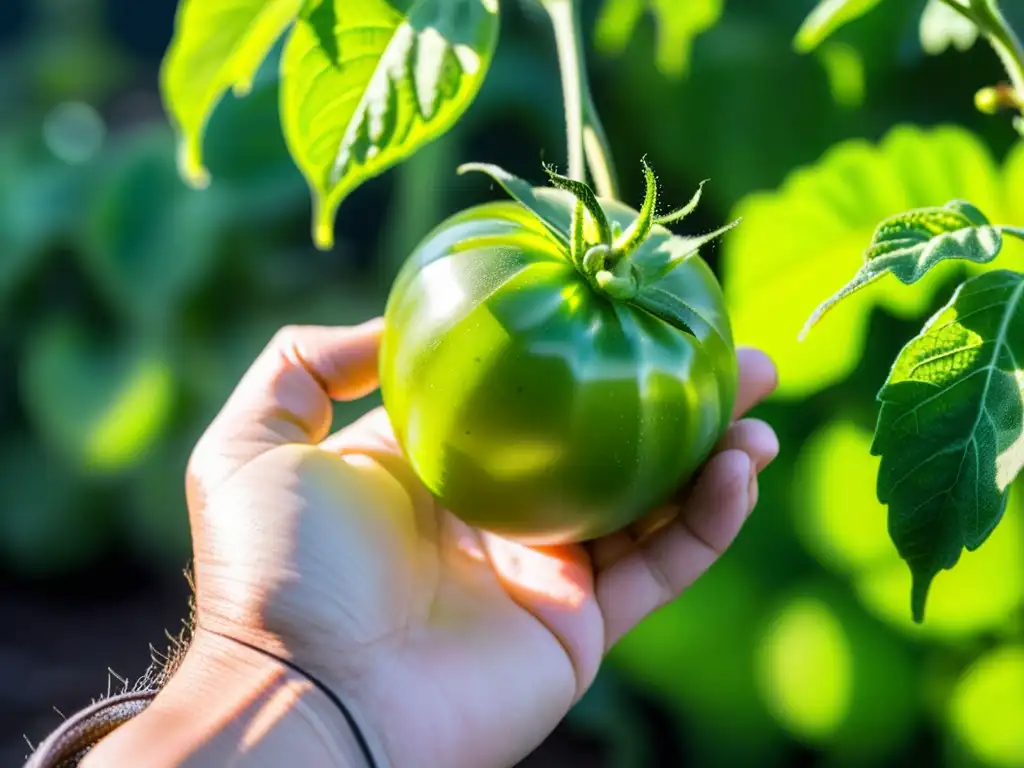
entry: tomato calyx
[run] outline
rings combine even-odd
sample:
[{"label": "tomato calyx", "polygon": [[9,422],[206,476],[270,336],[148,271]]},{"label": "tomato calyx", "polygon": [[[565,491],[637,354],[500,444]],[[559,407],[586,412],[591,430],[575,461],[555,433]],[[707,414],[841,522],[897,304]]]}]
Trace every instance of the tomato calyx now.
[{"label": "tomato calyx", "polygon": [[[697,208],[706,180],[701,182],[691,199],[683,206],[664,215],[657,215],[658,192],[656,178],[650,166],[642,159],[645,182],[645,197],[637,216],[623,230],[617,222],[612,222],[589,184],[558,174],[550,164],[543,166],[553,187],[569,194],[574,203],[568,211],[564,202],[552,197],[549,189],[532,187],[529,183],[494,165],[468,162],[458,168],[459,175],[473,170],[486,173],[538,219],[564,248],[565,255],[596,291],[616,300],[633,302],[672,270],[697,253],[698,249],[739,223],[739,219],[712,232],[694,237],[675,236],[665,231],[668,225],[682,220]],[[641,267],[638,251],[657,233],[662,243],[653,262],[648,258]],[[671,245],[665,246],[666,234]]]}]

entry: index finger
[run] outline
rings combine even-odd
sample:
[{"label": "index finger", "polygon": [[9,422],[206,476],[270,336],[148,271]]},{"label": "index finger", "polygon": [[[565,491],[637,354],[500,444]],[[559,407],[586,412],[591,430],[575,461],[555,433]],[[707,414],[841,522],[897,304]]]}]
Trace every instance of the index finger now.
[{"label": "index finger", "polygon": [[739,374],[737,396],[732,415],[733,420],[737,420],[772,393],[777,385],[777,370],[771,359],[763,351],[753,348],[742,348],[737,351]]}]

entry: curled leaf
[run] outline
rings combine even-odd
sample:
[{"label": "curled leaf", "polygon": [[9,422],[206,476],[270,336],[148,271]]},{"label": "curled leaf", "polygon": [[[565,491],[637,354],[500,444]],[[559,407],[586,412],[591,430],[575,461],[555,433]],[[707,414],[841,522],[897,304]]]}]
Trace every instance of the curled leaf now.
[{"label": "curled leaf", "polygon": [[879,225],[865,254],[865,263],[850,282],[815,310],[801,332],[800,339],[804,338],[811,328],[838,302],[889,272],[907,286],[919,280],[931,269],[944,260],[957,259],[986,264],[996,258],[1002,247],[1004,233],[1022,237],[1021,230],[1013,227],[993,226],[976,207],[964,201],[954,200],[941,207],[921,208],[891,217]]},{"label": "curled leaf", "polygon": [[794,47],[798,53],[809,53],[833,33],[844,25],[864,15],[879,4],[882,0],[819,0],[818,4],[805,19],[794,39]]},{"label": "curled leaf", "polygon": [[171,118],[179,134],[179,169],[184,178],[195,187],[204,187],[210,181],[202,159],[202,137],[209,117],[226,91],[232,88],[239,96],[248,93],[254,76],[275,42],[296,18],[302,5],[302,0],[181,0],[177,14],[174,33],[161,69],[161,92]]}]

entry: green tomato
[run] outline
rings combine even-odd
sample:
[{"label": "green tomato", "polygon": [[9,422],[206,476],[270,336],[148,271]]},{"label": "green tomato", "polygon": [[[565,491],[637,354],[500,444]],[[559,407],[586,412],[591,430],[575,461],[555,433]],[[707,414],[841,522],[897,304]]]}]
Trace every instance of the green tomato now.
[{"label": "green tomato", "polygon": [[[401,269],[388,298],[380,362],[382,396],[398,442],[417,476],[442,505],[469,524],[532,545],[555,545],[592,539],[622,529],[671,497],[700,467],[729,424],[737,386],[737,362],[719,283],[692,243],[657,225],[620,263],[616,273],[636,276],[636,296],[614,297],[587,269],[572,248],[575,196],[561,189],[536,188],[507,175],[501,178],[521,201],[478,205],[448,218],[421,242]],[[602,199],[599,204],[614,234],[627,231],[641,214],[621,203]]]}]

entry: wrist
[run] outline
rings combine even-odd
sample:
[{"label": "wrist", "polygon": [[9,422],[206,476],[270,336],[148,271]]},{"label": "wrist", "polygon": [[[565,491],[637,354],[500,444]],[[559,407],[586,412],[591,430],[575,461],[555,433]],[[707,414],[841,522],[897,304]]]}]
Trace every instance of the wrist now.
[{"label": "wrist", "polygon": [[219,635],[197,630],[182,664],[146,710],[101,741],[81,764],[87,768],[140,764],[152,766],[237,764],[242,766],[281,765],[286,764],[364,768],[367,764],[356,735],[335,703],[310,680],[273,657]]}]

